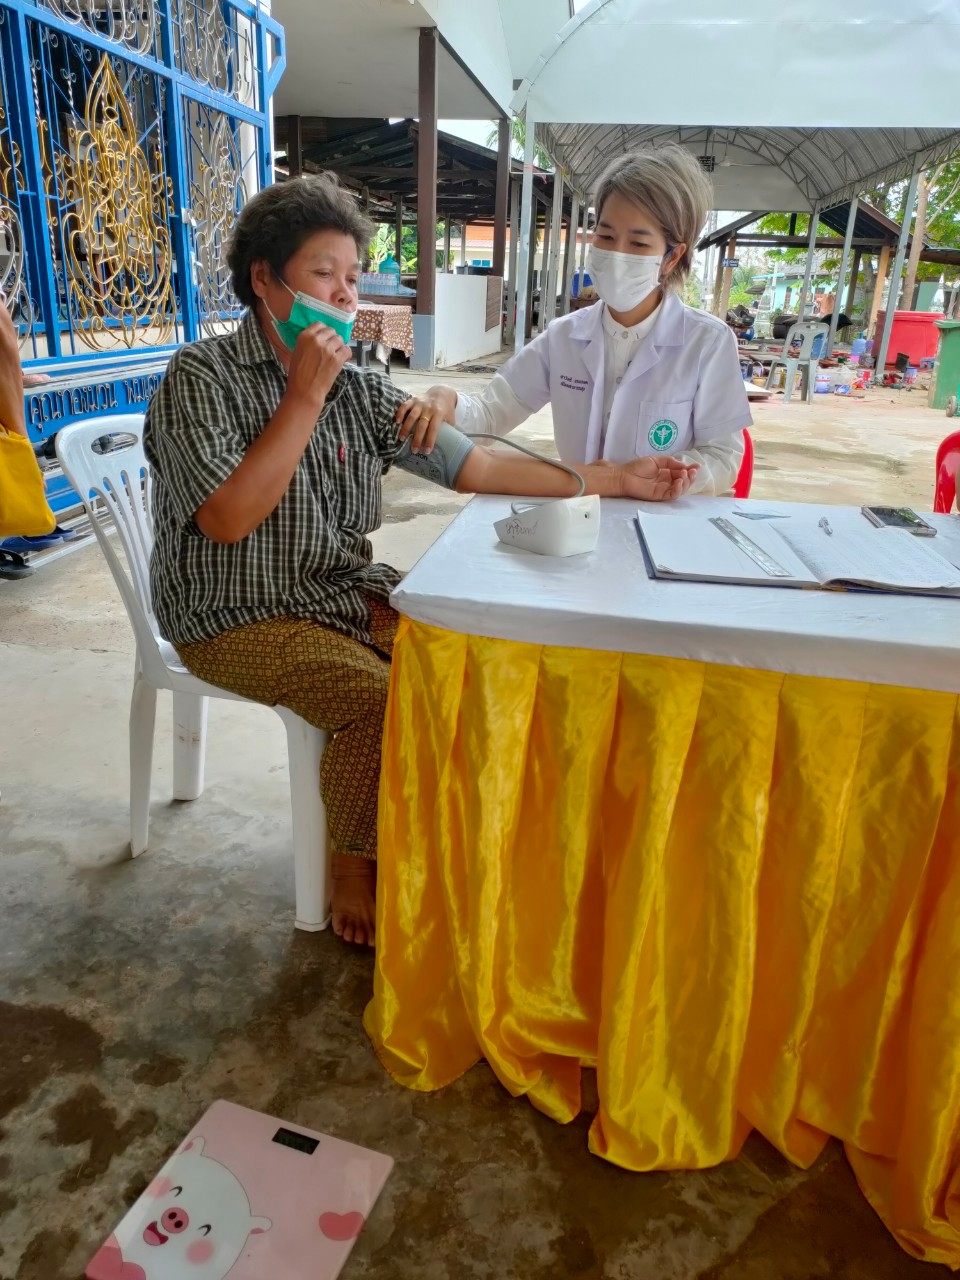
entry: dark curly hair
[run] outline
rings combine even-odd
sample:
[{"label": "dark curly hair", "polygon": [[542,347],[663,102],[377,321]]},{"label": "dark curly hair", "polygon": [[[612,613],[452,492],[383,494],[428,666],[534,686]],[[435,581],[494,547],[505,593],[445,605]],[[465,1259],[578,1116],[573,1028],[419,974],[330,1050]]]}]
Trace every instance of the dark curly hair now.
[{"label": "dark curly hair", "polygon": [[302,176],[264,188],[244,207],[234,227],[227,254],[234,293],[245,306],[254,307],[256,300],[250,281],[251,266],[258,261],[265,261],[279,277],[286,264],[310,236],[320,231],[333,230],[353,237],[361,259],[375,232],[374,225],[358,208],[353,197],[340,186],[334,175],[322,174]]}]

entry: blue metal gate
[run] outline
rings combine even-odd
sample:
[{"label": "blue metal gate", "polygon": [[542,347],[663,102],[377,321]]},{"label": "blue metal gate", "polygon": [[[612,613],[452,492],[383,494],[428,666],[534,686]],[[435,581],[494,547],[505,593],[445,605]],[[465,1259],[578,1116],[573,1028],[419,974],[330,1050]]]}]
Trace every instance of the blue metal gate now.
[{"label": "blue metal gate", "polygon": [[58,370],[120,375],[146,358],[232,324],[240,312],[226,273],[224,246],[237,212],[248,196],[270,181],[269,103],[284,66],[282,28],[253,0],[0,0],[0,287],[19,330],[25,368],[57,358]]}]

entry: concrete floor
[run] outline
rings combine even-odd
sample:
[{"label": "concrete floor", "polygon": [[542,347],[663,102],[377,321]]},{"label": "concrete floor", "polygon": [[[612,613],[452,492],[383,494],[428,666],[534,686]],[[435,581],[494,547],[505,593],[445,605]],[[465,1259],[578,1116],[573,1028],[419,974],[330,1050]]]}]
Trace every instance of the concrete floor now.
[{"label": "concrete floor", "polygon": [[[206,793],[192,805],[171,804],[169,706],[160,705],[150,852],[133,864],[127,857],[126,719],[133,660],[132,636],[100,554],[89,547],[20,583],[0,582],[0,664],[5,677],[0,714],[0,1140],[0,1280],[79,1280],[88,1257],[209,1102],[221,1096],[390,1153],[397,1167],[343,1275],[402,1280],[550,1280],[566,1276],[628,1280],[926,1280],[947,1271],[912,1261],[894,1243],[861,1197],[839,1147],[831,1146],[811,1171],[796,1170],[756,1136],[739,1159],[713,1171],[640,1176],[613,1168],[586,1153],[587,1115],[563,1129],[504,1092],[484,1065],[438,1095],[418,1095],[395,1086],[379,1067],[359,1022],[371,986],[371,958],[345,949],[332,935],[295,934],[285,749],[279,720],[269,710],[217,702],[211,712]],[[813,407],[772,403],[756,411],[756,497],[931,505],[934,451],[948,424],[918,393],[880,393],[862,402],[819,397]],[[376,553],[403,569],[409,567],[462,505],[459,498],[392,475]],[[552,436],[548,410],[532,421],[522,438],[542,444]],[[425,379],[399,371],[401,385],[423,387]]]}]

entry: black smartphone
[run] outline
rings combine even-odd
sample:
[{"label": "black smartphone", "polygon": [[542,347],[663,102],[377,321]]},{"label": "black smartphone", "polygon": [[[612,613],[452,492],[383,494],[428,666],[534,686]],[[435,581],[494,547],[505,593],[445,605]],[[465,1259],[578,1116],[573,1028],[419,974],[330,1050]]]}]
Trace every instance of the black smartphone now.
[{"label": "black smartphone", "polygon": [[910,508],[903,507],[863,506],[860,511],[875,527],[890,527],[904,529],[920,537],[934,537],[937,530]]}]

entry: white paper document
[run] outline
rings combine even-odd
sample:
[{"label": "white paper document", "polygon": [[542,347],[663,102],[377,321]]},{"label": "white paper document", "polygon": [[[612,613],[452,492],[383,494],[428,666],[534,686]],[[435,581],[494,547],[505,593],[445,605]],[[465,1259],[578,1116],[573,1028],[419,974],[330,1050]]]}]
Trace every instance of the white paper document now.
[{"label": "white paper document", "polygon": [[668,512],[654,515],[640,511],[637,517],[638,531],[653,577],[668,580],[805,587],[851,587],[910,594],[960,595],[960,570],[929,545],[936,540],[920,539],[907,531],[890,528],[876,529],[865,524],[862,529],[847,520],[835,528],[811,515],[767,522],[720,519]]},{"label": "white paper document", "polygon": [[943,558],[947,560],[956,567],[960,568],[960,515],[954,515],[950,520],[938,524],[936,538],[932,540],[932,548]]}]

